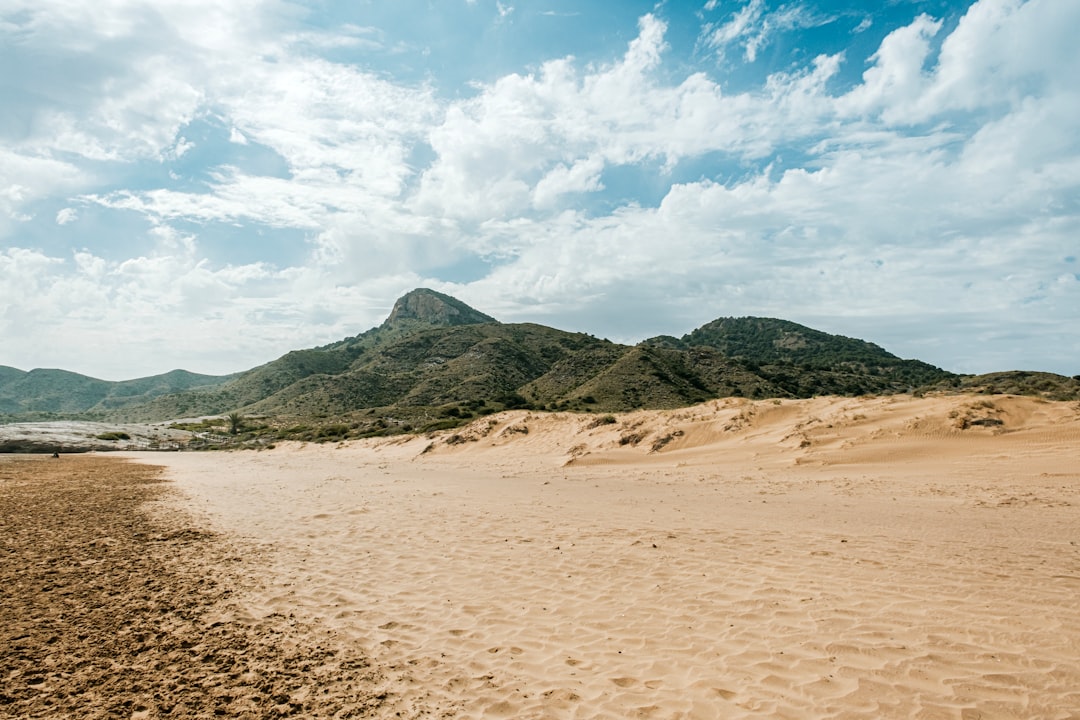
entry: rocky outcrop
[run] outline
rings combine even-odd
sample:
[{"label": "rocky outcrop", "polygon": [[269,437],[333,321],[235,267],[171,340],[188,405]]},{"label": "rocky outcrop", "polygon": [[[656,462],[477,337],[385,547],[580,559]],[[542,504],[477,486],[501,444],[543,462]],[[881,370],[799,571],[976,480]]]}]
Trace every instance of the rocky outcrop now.
[{"label": "rocky outcrop", "polygon": [[419,288],[408,293],[397,300],[390,314],[381,326],[385,328],[392,328],[413,323],[421,323],[434,326],[444,327],[498,322],[495,319],[450,296],[425,288]]}]

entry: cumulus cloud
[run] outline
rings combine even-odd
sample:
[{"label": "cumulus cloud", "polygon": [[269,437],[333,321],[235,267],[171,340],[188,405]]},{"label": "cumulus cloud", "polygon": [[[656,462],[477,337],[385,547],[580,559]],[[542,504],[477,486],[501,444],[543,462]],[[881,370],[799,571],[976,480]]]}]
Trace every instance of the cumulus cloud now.
[{"label": "cumulus cloud", "polygon": [[25,210],[38,201],[54,194],[69,192],[90,182],[91,174],[69,162],[22,152],[0,146],[0,239],[8,234],[14,224],[30,219]]},{"label": "cumulus cloud", "polygon": [[570,168],[560,164],[546,173],[536,185],[533,191],[533,205],[539,208],[548,208],[555,204],[560,197],[569,193],[588,192],[604,189],[599,177],[604,165],[602,158],[590,157],[574,163]]},{"label": "cumulus cloud", "polygon": [[1080,6],[1036,0],[983,0],[972,5],[949,35],[941,40],[936,64],[928,64],[933,42],[943,26],[941,21],[922,14],[907,26],[890,32],[871,59],[875,63],[863,74],[863,82],[840,101],[840,112],[863,115],[880,111],[882,120],[894,124],[917,124],[952,111],[986,111],[994,115],[1033,98],[1051,99],[1075,94],[1072,81],[1080,69],[1080,56],[1065,27],[1080,21]]},{"label": "cumulus cloud", "polygon": [[[27,369],[40,366],[74,368],[108,379],[123,379],[186,365],[203,372],[226,373],[251,367],[251,357],[264,357],[362,331],[381,319],[382,308],[372,308],[420,279],[407,275],[344,287],[329,283],[316,270],[279,269],[260,263],[214,268],[185,249],[189,246],[181,241],[178,245],[156,242],[162,252],[111,262],[84,250],[67,259],[19,248],[0,250],[0,307],[0,332],[8,343],[23,345],[19,363]],[[143,360],[133,366],[132,356]]]},{"label": "cumulus cloud", "polygon": [[[411,84],[331,57],[339,49],[366,50],[388,41],[373,29],[349,25],[334,31],[298,31],[284,2],[110,2],[99,12],[74,1],[14,2],[0,10],[5,41],[24,59],[46,49],[86,72],[53,80],[66,91],[11,110],[17,120],[0,128],[0,333],[28,364],[102,367],[122,376],[121,362],[137,356],[148,372],[165,370],[160,359],[186,347],[183,364],[202,371],[233,371],[293,348],[352,335],[378,322],[396,294],[422,283],[453,293],[504,319],[537,319],[630,341],[661,332],[683,332],[722,314],[764,314],[821,324],[846,318],[877,343],[960,370],[989,370],[977,356],[1006,357],[1009,338],[987,331],[978,344],[919,341],[919,322],[954,328],[958,318],[1045,331],[1031,321],[1075,323],[1080,294],[1075,261],[1080,218],[1079,53],[1069,30],[1080,25],[1080,4],[1038,0],[979,0],[952,26],[925,14],[890,32],[868,60],[860,82],[838,94],[831,84],[850,57],[828,54],[772,74],[759,86],[732,93],[713,69],[679,71],[661,12],[640,17],[636,36],[606,62],[560,57],[471,86],[468,93],[442,92],[433,79]],[[92,246],[68,254],[35,250],[13,233],[37,213],[72,231],[98,212],[146,222],[138,253],[117,259]],[[753,0],[700,36],[717,53],[738,47],[750,63],[777,34],[830,21],[799,3],[774,8]],[[130,168],[191,160],[205,149],[190,127],[200,121],[216,123],[231,151],[272,153],[284,169],[272,173],[226,160],[205,167],[196,181],[125,182]],[[295,230],[304,236],[303,262],[209,262],[206,247],[218,227]],[[648,176],[660,200],[605,195],[620,170]],[[123,339],[124,353],[102,339],[118,326],[144,329]],[[476,276],[452,277],[442,269],[468,263],[481,269]],[[108,348],[49,360],[58,347]],[[687,176],[679,170],[696,162],[725,169]],[[1076,341],[1048,361],[1063,370]]]},{"label": "cumulus cloud", "polygon": [[877,52],[870,56],[875,65],[863,74],[863,82],[844,97],[841,109],[854,114],[865,115],[879,110],[884,120],[893,122],[907,118],[915,119],[921,114],[916,107],[925,97],[926,74],[922,71],[930,52],[930,40],[940,31],[942,23],[922,14],[911,24],[891,32],[882,42]]},{"label": "cumulus cloud", "polygon": [[836,70],[836,59],[821,58],[809,72],[776,77],[765,95],[725,95],[719,85],[698,72],[674,86],[662,84],[653,76],[666,47],[666,23],[649,14],[640,20],[640,32],[619,62],[582,73],[567,59],[546,62],[537,75],[508,75],[488,86],[476,97],[450,106],[442,123],[431,131],[428,139],[438,158],[421,175],[419,191],[413,201],[417,210],[462,218],[505,217],[520,213],[536,199],[533,190],[539,183],[540,206],[549,207],[551,182],[569,174],[568,168],[588,169],[588,182],[576,189],[589,192],[599,186],[598,176],[603,167],[658,161],[670,166],[687,157],[717,151],[749,157],[765,156],[778,140],[822,131],[811,116],[825,107],[814,96]]}]

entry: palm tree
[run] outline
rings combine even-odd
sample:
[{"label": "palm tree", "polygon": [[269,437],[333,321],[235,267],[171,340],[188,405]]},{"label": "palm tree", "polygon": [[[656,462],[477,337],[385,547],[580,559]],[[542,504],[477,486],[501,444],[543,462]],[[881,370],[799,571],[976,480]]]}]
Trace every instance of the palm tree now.
[{"label": "palm tree", "polygon": [[229,422],[229,433],[236,436],[240,431],[242,427],[244,418],[240,413],[234,411],[234,412],[228,414],[227,418]]}]

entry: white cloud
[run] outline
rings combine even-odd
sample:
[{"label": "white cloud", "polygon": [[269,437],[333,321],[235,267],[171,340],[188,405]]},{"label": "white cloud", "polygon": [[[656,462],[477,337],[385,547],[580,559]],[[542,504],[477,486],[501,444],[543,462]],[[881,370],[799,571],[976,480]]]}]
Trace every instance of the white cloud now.
[{"label": "white cloud", "polygon": [[570,193],[590,192],[604,189],[599,177],[604,165],[602,158],[593,156],[577,162],[570,167],[560,164],[548,172],[544,176],[536,185],[533,191],[533,206],[544,209],[554,206],[561,196]]},{"label": "white cloud", "polygon": [[74,208],[66,207],[57,212],[56,219],[56,224],[61,226],[69,224],[77,220],[78,218],[78,213]]},{"label": "white cloud", "polygon": [[[1080,223],[1075,217],[1064,227],[1049,218],[1043,221],[1016,220],[1019,201],[987,218],[980,210],[1004,199],[991,187],[985,194],[969,192],[963,166],[920,164],[920,152],[884,163],[853,155],[817,172],[789,171],[774,183],[763,176],[730,188],[709,182],[674,186],[659,208],[628,209],[611,218],[567,217],[558,224],[514,224],[513,235],[532,239],[520,256],[477,284],[477,290],[510,298],[523,319],[541,310],[559,326],[595,330],[598,318],[626,334],[617,339],[640,340],[642,323],[656,332],[682,333],[720,314],[760,314],[806,321],[833,318],[919,318],[928,327],[951,318],[989,314],[1004,324],[1024,323],[1033,297],[1067,317],[1075,315],[1064,303],[1080,301],[1080,285],[1072,274],[1046,274],[1046,258],[1063,258]],[[988,346],[951,347],[949,356],[922,355],[960,370],[990,370],[980,355]],[[612,307],[646,312],[648,307],[664,309],[648,320],[629,323],[604,315]],[[877,326],[871,336],[880,341],[893,337],[892,349],[905,354],[886,326]]]},{"label": "white cloud", "polygon": [[[0,275],[5,281],[0,286],[0,306],[15,308],[28,297],[34,296],[41,288],[43,278],[50,272],[51,267],[63,261],[49,257],[40,251],[16,247],[0,250]],[[9,319],[16,314],[8,311],[2,317]]]},{"label": "white cloud", "polygon": [[212,268],[178,247],[178,252],[137,257],[118,262],[110,262],[83,250],[69,261],[32,250],[13,248],[0,251],[0,306],[10,309],[0,314],[0,333],[10,345],[21,349],[16,362],[23,367],[65,367],[112,379],[123,379],[184,366],[204,372],[223,373],[249,368],[253,358],[262,358],[363,331],[381,319],[381,309],[371,310],[372,297],[386,298],[422,281],[415,276],[395,277],[386,288],[386,277],[349,287],[337,286],[316,273],[294,269],[278,270],[259,264]]},{"label": "white cloud", "polygon": [[[763,0],[752,0],[735,14],[730,21],[712,31],[708,36],[707,41],[708,45],[722,52],[723,48],[735,41],[747,36],[759,25],[765,9]],[[747,59],[753,63],[751,46],[748,44],[746,51]],[[707,11],[714,8],[706,6]]]},{"label": "white cloud", "polygon": [[371,51],[378,51],[386,48],[381,33],[377,28],[363,27],[351,23],[336,27],[333,31],[291,33],[285,37],[285,43],[289,45],[296,45],[321,50],[331,50],[345,48],[355,48]]},{"label": "white cloud", "polygon": [[67,162],[13,151],[0,145],[0,240],[9,233],[13,222],[22,222],[29,217],[24,210],[38,200],[57,194],[63,194],[86,184],[91,180],[90,174]]},{"label": "white cloud", "polygon": [[[648,160],[662,160],[670,164],[686,156],[719,150],[758,156],[769,151],[770,139],[753,133],[769,132],[761,114],[774,111],[750,96],[724,96],[719,87],[702,74],[691,75],[678,86],[662,86],[650,74],[660,63],[665,46],[665,23],[650,15],[640,20],[640,33],[619,62],[581,74],[568,59],[546,62],[538,75],[509,75],[482,89],[478,97],[453,104],[427,138],[438,159],[423,172],[414,205],[418,211],[460,218],[508,217],[532,206],[533,188],[552,172],[559,178],[559,167],[572,167],[588,158],[589,178],[598,177],[600,166],[634,164]],[[806,82],[820,83],[835,66],[825,63],[813,74],[772,89],[780,103],[794,92],[804,92]],[[550,208],[549,180],[540,188],[541,206]],[[598,181],[591,181],[580,189],[599,188]]]},{"label": "white cloud", "polygon": [[177,140],[165,153],[165,157],[171,160],[175,160],[180,158],[190,150],[195,147],[195,143],[188,141],[185,137],[181,136]]},{"label": "white cloud", "polygon": [[942,22],[923,15],[909,25],[890,32],[873,57],[874,65],[864,73],[863,82],[840,101],[841,112],[865,114],[881,111],[884,122],[896,124],[920,123],[950,111],[993,111],[1017,105],[1032,97],[1068,95],[1076,93],[1074,79],[1080,71],[1080,57],[1069,29],[1080,22],[1080,5],[1042,0],[982,0],[972,5],[954,30],[942,40],[936,64],[928,68],[932,42],[941,30]]},{"label": "white cloud", "polygon": [[[717,28],[707,24],[702,38],[706,46],[715,50],[720,58],[724,58],[729,45],[739,43],[743,44],[745,60],[750,63],[756,62],[758,52],[770,42],[774,34],[796,29],[817,27],[833,22],[833,17],[820,15],[799,4],[782,5],[777,10],[769,12],[764,0],[750,0],[725,23]],[[715,9],[717,4],[710,2],[705,7],[706,12]]]},{"label": "white cloud", "polygon": [[765,157],[780,143],[833,131],[824,124],[835,114],[834,103],[824,89],[839,67],[839,56],[821,56],[804,72],[774,75],[760,94],[727,95],[703,73],[695,73],[676,85],[665,85],[653,76],[666,48],[665,23],[650,14],[640,20],[640,33],[619,62],[580,71],[569,58],[545,63],[537,75],[508,75],[481,89],[479,96],[453,104],[427,138],[438,157],[423,173],[412,206],[416,211],[468,221],[486,218],[510,218],[533,209],[558,212],[562,198],[599,189],[606,167],[659,162],[669,169],[684,159],[716,151],[747,159]]},{"label": "white cloud", "polygon": [[[733,94],[709,71],[672,75],[665,21],[655,14],[640,18],[637,37],[608,63],[585,64],[566,56],[477,85],[464,97],[320,57],[320,51],[386,40],[359,25],[320,33],[297,30],[286,5],[251,1],[149,4],[112,0],[91,12],[83,2],[12,2],[0,10],[5,40],[16,36],[25,55],[51,48],[86,71],[70,78],[17,78],[18,83],[61,89],[37,105],[13,108],[17,121],[0,129],[0,333],[22,363],[97,369],[121,378],[136,363],[143,374],[165,370],[163,357],[196,370],[222,372],[246,367],[286,350],[352,335],[380,321],[396,294],[422,283],[451,292],[505,319],[537,319],[630,341],[659,332],[680,333],[721,314],[767,314],[799,320],[844,319],[875,332],[874,341],[916,343],[919,323],[953,328],[957,318],[1014,329],[1075,322],[1080,290],[1074,258],[1080,222],[1080,141],[1074,122],[1080,115],[1080,55],[1070,34],[1080,23],[1080,4],[1037,0],[979,0],[948,33],[942,20],[924,15],[887,35],[856,86],[840,96],[829,90],[845,56],[825,55],[772,76],[760,87]],[[232,144],[276,153],[286,169],[267,176],[220,161],[196,183],[126,184],[124,173],[148,161],[194,160],[192,120],[211,119]],[[97,246],[66,254],[16,247],[17,229],[37,212],[74,232],[98,214],[146,218],[138,257],[114,257]],[[266,261],[214,265],[203,258],[216,224],[301,230],[307,257],[293,268]],[[738,45],[749,61],[779,32],[829,20],[794,4],[771,12],[761,0],[752,0],[706,38],[718,52]],[[948,341],[918,347],[953,369],[989,369],[978,356],[1006,352],[1008,340],[990,331],[979,345]],[[594,205],[615,170],[649,175],[663,201]],[[685,179],[680,163],[720,157],[726,170]],[[466,279],[448,279],[441,270],[459,263],[481,267]],[[1076,341],[1061,343],[1053,362],[1064,369]]]},{"label": "white cloud", "polygon": [[409,145],[429,124],[438,111],[429,89],[402,87],[362,71],[315,58],[287,56],[279,62],[256,63],[237,68],[234,74],[217,79],[213,91],[215,102],[247,138],[271,148],[285,159],[296,179],[302,181],[330,170],[350,186],[391,197],[399,194],[410,171],[406,163]]},{"label": "white cloud", "polygon": [[925,95],[927,79],[922,71],[930,52],[930,41],[940,30],[942,23],[924,14],[919,16],[912,24],[893,31],[884,39],[876,53],[869,58],[876,63],[863,74],[863,82],[843,98],[840,107],[841,111],[863,115],[881,112],[883,120],[890,123],[915,118],[919,113],[916,108]]}]

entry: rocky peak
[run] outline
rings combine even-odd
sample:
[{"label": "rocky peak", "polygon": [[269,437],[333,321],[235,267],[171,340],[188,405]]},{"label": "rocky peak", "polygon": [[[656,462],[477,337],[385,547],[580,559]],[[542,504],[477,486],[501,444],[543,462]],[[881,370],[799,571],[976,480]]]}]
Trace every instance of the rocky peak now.
[{"label": "rocky peak", "polygon": [[404,325],[421,324],[436,326],[453,326],[497,322],[495,319],[450,296],[425,288],[418,288],[408,293],[397,300],[390,314],[381,326],[385,328],[400,327]]}]

